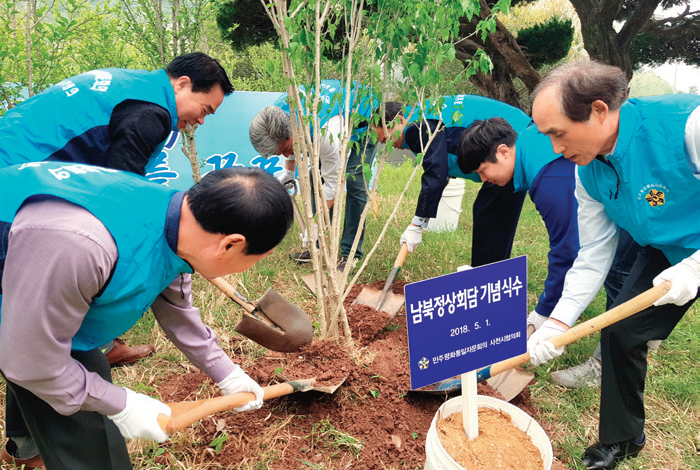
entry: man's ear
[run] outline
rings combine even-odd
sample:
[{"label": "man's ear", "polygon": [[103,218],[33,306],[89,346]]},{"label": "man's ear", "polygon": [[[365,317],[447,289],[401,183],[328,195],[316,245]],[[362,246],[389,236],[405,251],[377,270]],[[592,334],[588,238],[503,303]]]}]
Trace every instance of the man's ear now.
[{"label": "man's ear", "polygon": [[506,160],[508,160],[511,156],[510,147],[509,147],[505,144],[499,144],[496,149],[496,155]]},{"label": "man's ear", "polygon": [[238,234],[223,235],[218,244],[217,255],[220,257],[226,255],[236,254],[241,253],[245,253],[246,247],[247,245],[245,236]]},{"label": "man's ear", "polygon": [[178,78],[174,81],[173,87],[176,93],[177,93],[191,86],[191,81],[190,77],[186,76],[182,76]]},{"label": "man's ear", "polygon": [[608,115],[609,109],[606,103],[601,100],[595,100],[591,105],[591,114],[590,118],[596,120],[600,123],[602,123],[606,120]]}]

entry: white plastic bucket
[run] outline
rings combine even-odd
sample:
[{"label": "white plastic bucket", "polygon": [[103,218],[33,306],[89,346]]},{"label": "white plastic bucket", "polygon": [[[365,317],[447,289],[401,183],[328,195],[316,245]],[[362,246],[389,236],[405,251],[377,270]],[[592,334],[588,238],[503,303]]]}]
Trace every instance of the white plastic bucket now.
[{"label": "white plastic bucket", "polygon": [[441,199],[439,203],[436,217],[429,220],[426,230],[437,231],[435,232],[446,231],[452,231],[456,230],[459,221],[459,217],[462,211],[461,207],[463,197],[465,193],[465,180],[461,178],[451,178],[444,190]]},{"label": "white plastic bucket", "polygon": [[[531,437],[533,443],[539,450],[544,463],[544,470],[550,470],[553,459],[553,453],[550,440],[545,432],[537,422],[526,413],[510,403],[492,397],[477,395],[479,408],[486,407],[507,412],[511,417],[514,425]],[[425,470],[467,470],[456,462],[446,451],[442,445],[437,434],[437,423],[438,417],[445,418],[456,412],[461,411],[463,397],[459,396],[446,401],[440,408],[432,421],[426,440],[426,457]]]}]

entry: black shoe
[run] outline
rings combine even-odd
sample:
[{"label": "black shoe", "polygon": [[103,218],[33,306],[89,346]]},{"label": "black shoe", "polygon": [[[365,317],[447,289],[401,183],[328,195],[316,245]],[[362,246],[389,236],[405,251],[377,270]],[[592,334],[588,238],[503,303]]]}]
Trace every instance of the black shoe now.
[{"label": "black shoe", "polygon": [[[644,434],[639,438],[633,439],[610,445],[606,445],[599,442],[586,449],[582,458],[582,462],[585,466],[587,470],[612,470],[621,461],[627,458],[636,457],[644,447],[646,440]],[[641,444],[636,443],[641,440]]]},{"label": "black shoe", "polygon": [[294,253],[290,254],[289,256],[291,260],[301,264],[308,263],[312,261],[311,254],[310,256],[310,251],[306,250],[306,251]]},{"label": "black shoe", "polygon": [[[344,271],[348,262],[348,257],[344,256],[343,256],[337,266],[337,271],[341,272],[345,272]],[[351,265],[351,271],[355,266],[359,260],[359,258],[354,258],[354,259]]]}]

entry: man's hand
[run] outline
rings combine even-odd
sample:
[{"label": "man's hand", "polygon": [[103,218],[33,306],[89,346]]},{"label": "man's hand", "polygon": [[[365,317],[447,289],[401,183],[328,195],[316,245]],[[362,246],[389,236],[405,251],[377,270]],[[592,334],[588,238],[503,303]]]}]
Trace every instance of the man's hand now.
[{"label": "man's hand", "polygon": [[563,354],[566,349],[563,347],[556,349],[549,339],[567,330],[557,322],[551,319],[544,322],[541,327],[536,330],[530,337],[527,344],[527,348],[530,355],[531,363],[536,366],[547,362],[550,360]]},{"label": "man's hand", "polygon": [[534,332],[540,328],[549,317],[540,314],[534,309],[529,315],[527,321],[527,338],[529,339]]},{"label": "man's hand", "polygon": [[408,247],[408,251],[412,253],[417,245],[421,243],[422,239],[422,234],[423,228],[410,223],[403,233],[400,240],[400,245],[406,243]]},{"label": "man's hand", "polygon": [[244,372],[239,366],[234,371],[217,384],[221,389],[224,395],[229,395],[241,392],[249,392],[255,394],[256,399],[242,406],[234,409],[239,412],[258,409],[262,407],[264,395],[263,389]]},{"label": "man's hand", "polygon": [[171,416],[171,409],[165,404],[146,395],[125,388],[127,395],[125,409],[115,415],[106,416],[115,423],[123,437],[132,439],[143,438],[163,442],[167,440],[168,436],[161,428],[156,418],[160,414]]},{"label": "man's hand", "polygon": [[284,169],[279,171],[274,174],[275,178],[284,186],[287,187],[289,183],[295,183],[295,175],[294,170]]},{"label": "man's hand", "polygon": [[680,306],[684,305],[695,298],[698,294],[698,289],[700,285],[700,262],[695,259],[700,257],[699,253],[693,255],[683,260],[679,263],[666,269],[653,279],[653,285],[656,286],[667,280],[672,282],[672,288],[662,297],[653,304],[656,306],[667,304],[674,304]]}]

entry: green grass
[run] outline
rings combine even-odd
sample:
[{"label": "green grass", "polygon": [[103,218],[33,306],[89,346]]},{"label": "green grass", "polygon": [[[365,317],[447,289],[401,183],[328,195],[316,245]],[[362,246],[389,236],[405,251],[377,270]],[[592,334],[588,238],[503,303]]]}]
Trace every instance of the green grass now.
[{"label": "green grass", "polygon": [[[700,355],[700,325],[696,304],[651,358],[646,389],[647,433],[650,443],[638,458],[621,464],[618,468],[623,470],[660,469],[700,469],[700,370],[697,366]],[[591,356],[599,337],[594,335],[570,345],[565,355],[537,368],[525,366],[537,374],[537,383],[531,387],[532,397],[541,414],[540,422],[547,427],[554,447],[570,470],[580,468],[579,458],[585,448],[597,440],[599,389],[565,390],[552,381],[549,372],[581,363]],[[399,277],[409,283],[453,272],[461,265],[471,263],[471,206],[479,188],[478,184],[467,182],[459,224],[454,232],[424,232],[422,244],[407,257]],[[297,226],[271,255],[244,274],[228,278],[249,299],[256,299],[271,287],[306,311],[314,311],[314,299],[299,278],[300,274],[311,272],[311,266],[298,266],[288,259],[288,254],[301,248]],[[187,373],[187,360],[165,337],[155,324],[152,314],[147,314],[123,337],[131,344],[151,343],[156,346],[157,353],[134,367],[113,369],[115,383],[150,393],[153,379],[169,374]],[[219,293],[206,281],[195,275],[193,290],[194,304],[201,309],[203,321],[215,330],[225,351],[245,366],[265,352],[252,341],[242,340],[233,331],[243,310]],[[528,302],[530,310],[535,306],[547,273],[547,233],[540,216],[529,199],[526,199],[515,240],[512,256],[528,255]],[[400,236],[413,215],[420,184],[419,176],[410,187],[394,221],[359,281],[364,283],[386,278],[398,253]],[[366,254],[372,248],[412,170],[411,162],[397,167],[387,166],[380,180],[379,193],[380,215],[368,215],[365,243]],[[351,451],[361,445],[343,430],[336,428],[317,428],[311,438],[316,445],[328,445],[330,449]],[[129,445],[135,470],[168,468],[155,462],[158,446],[132,440]],[[171,438],[171,458],[178,463],[170,468],[201,468],[183,451],[193,444],[193,434],[182,433]],[[586,319],[604,312],[605,297],[602,291],[581,317]],[[259,459],[260,469],[277,458],[273,444]],[[276,424],[270,423],[270,433],[283,432]],[[203,395],[211,394],[216,390],[204,390]]]}]

